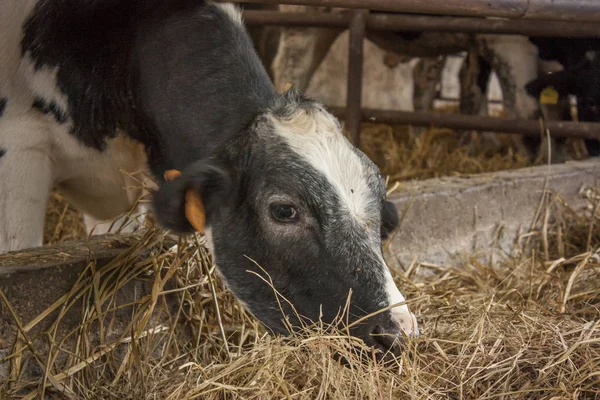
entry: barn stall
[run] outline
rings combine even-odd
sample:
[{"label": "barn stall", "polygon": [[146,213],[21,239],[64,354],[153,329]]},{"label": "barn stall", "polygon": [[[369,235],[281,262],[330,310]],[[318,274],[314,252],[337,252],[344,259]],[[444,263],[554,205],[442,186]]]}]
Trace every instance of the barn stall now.
[{"label": "barn stall", "polygon": [[[599,136],[597,124],[541,121],[550,134],[571,135],[574,161],[557,165],[529,161],[517,155],[507,139],[505,148],[493,155],[475,152],[460,143],[455,128],[539,135],[541,122],[460,116],[452,108],[436,113],[361,109],[361,61],[364,29],[440,29],[501,33],[591,35],[590,26],[600,19],[600,9],[591,2],[502,1],[492,5],[482,1],[428,2],[371,0],[361,4],[350,0],[337,0],[327,5],[353,9],[340,17],[246,11],[246,23],[298,25],[336,24],[351,27],[346,108],[333,110],[346,118],[349,135],[388,175],[390,196],[401,214],[401,227],[386,247],[387,260],[423,327],[421,337],[407,341],[403,356],[387,366],[370,360],[371,354],[340,330],[321,327],[286,339],[271,337],[242,307],[220,283],[201,237],[177,238],[151,227],[138,233],[85,238],[80,215],[56,193],[48,208],[45,247],[0,256],[0,398],[279,398],[594,398],[600,396],[600,333],[598,309],[600,302],[600,272],[598,214],[597,160],[586,158],[576,138]],[[380,10],[457,15],[446,22],[437,17],[394,15],[398,24],[388,22],[392,16],[355,10],[357,6]],[[506,17],[496,24],[468,16]],[[406,124],[431,126],[419,136]],[[303,0],[301,4],[325,4]]]}]

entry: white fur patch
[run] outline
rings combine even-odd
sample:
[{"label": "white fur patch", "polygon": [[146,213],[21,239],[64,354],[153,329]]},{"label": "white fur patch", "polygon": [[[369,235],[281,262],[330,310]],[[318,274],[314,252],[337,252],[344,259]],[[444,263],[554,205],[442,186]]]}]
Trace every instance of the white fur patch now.
[{"label": "white fur patch", "polygon": [[214,242],[213,239],[212,230],[210,227],[206,227],[204,235],[206,243],[206,247],[209,249],[210,253],[214,256],[215,252]]},{"label": "white fur patch", "polygon": [[231,20],[240,26],[244,27],[242,16],[240,9],[231,3],[213,3],[216,7],[220,8],[223,12],[229,16]]},{"label": "white fur patch", "polygon": [[[419,331],[416,318],[409,310],[408,306],[404,304],[393,308],[391,310],[392,319],[405,334],[410,337],[419,336]],[[405,298],[400,292],[395,283],[389,271],[386,266],[384,274],[385,274],[386,285],[385,289],[389,299],[389,305],[393,305],[398,303],[405,302]]]},{"label": "white fur patch", "polygon": [[60,107],[63,112],[68,113],[68,106],[67,97],[58,88],[56,78],[59,68],[57,67],[43,67],[39,70],[35,70],[34,62],[32,60],[28,51],[22,60],[19,70],[19,74],[22,80],[27,83],[29,92],[43,99],[47,102],[54,102]]},{"label": "white fur patch", "polygon": [[334,187],[344,206],[348,209],[349,213],[359,221],[364,223],[370,218],[366,211],[370,209],[371,203],[377,200],[368,184],[365,171],[367,167],[355,152],[351,144],[342,133],[338,123],[332,115],[321,109],[313,109],[309,111],[301,109],[289,119],[280,119],[271,115],[271,121],[274,125],[277,134],[284,138],[290,148],[326,177],[330,184]]}]

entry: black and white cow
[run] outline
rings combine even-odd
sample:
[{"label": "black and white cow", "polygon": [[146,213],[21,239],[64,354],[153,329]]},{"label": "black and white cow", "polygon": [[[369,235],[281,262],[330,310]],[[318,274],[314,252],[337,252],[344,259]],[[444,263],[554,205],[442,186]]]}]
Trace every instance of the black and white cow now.
[{"label": "black and white cow", "polygon": [[[487,115],[487,92],[492,71],[496,73],[503,96],[503,105],[506,116],[510,118],[536,119],[542,112],[538,103],[538,97],[528,92],[525,85],[537,79],[540,72],[555,71],[557,67],[548,62],[555,62],[575,72],[575,64],[583,62],[586,52],[598,50],[598,39],[591,39],[530,37],[519,35],[496,35],[426,32],[389,32],[367,31],[366,37],[382,49],[406,57],[421,57],[420,62],[415,69],[412,81],[400,82],[392,90],[400,91],[401,85],[414,85],[414,109],[430,109],[442,71],[443,58],[437,57],[467,51],[468,55],[460,73],[461,91],[461,113]],[[326,55],[333,41],[344,30],[336,28],[305,28],[292,27],[281,29],[278,52],[272,64],[275,86],[280,89],[292,83],[302,88],[307,87],[315,71]],[[523,155],[545,157],[547,153],[539,138],[524,137],[515,142]],[[340,12],[340,9],[281,5],[280,10],[288,12]],[[580,115],[586,115],[594,110],[594,100],[586,101],[583,92],[579,90]],[[563,161],[566,156],[563,141],[559,140],[554,142],[552,161]],[[497,142],[494,134],[487,133],[483,136],[492,150]],[[592,85],[584,86],[588,98],[594,96]],[[560,73],[551,79],[567,82]],[[592,155],[596,153],[588,140],[588,149]],[[578,89],[571,83],[571,92]],[[588,72],[586,78],[594,78]]]},{"label": "black and white cow", "polygon": [[[538,59],[536,46],[524,36],[516,35],[481,35],[457,33],[429,32],[395,32],[366,30],[366,38],[382,49],[408,58],[415,57],[422,58],[414,70],[412,81],[398,82],[398,85],[413,85],[414,101],[414,109],[425,110],[431,108],[442,73],[444,57],[439,57],[468,51],[487,63],[497,76],[503,96],[503,104],[506,116],[512,118],[536,118],[538,111],[537,100],[526,93],[524,85],[538,76]],[[336,28],[317,28],[292,27],[281,29],[278,50],[272,64],[275,87],[281,89],[292,83],[302,88],[307,87],[315,71],[326,55],[332,43],[343,30]],[[487,114],[486,92],[489,76],[484,76],[466,62],[461,72],[461,112],[471,114]],[[281,5],[280,10],[288,12],[340,12],[341,10],[322,7],[310,7]],[[516,141],[523,155],[533,155],[518,141]],[[483,92],[478,83],[485,80],[485,88]]]},{"label": "black and white cow", "polygon": [[[567,99],[569,95],[575,96],[577,104],[577,120],[584,122],[600,122],[600,39],[592,38],[535,38],[531,40],[540,49],[540,58],[546,60],[556,60],[564,69],[541,75],[527,84],[526,89],[531,96],[538,98],[546,88],[553,88],[557,93],[560,99]],[[585,145],[590,156],[600,156],[600,142],[597,140],[585,139]],[[564,101],[567,105],[559,117],[565,120],[572,119],[568,105],[568,101]]]},{"label": "black and white cow", "polygon": [[[531,79],[523,83],[522,78],[518,87],[522,97],[529,106],[533,101],[538,106],[528,111],[528,117],[542,117],[551,119],[567,120],[571,119],[568,95],[574,95],[577,100],[578,117],[580,121],[596,122],[600,120],[600,92],[597,85],[600,81],[599,63],[594,60],[596,55],[600,53],[600,39],[583,38],[532,37],[528,39],[527,46],[535,49],[538,60],[538,71],[533,79],[530,74],[523,75]],[[478,78],[475,86],[481,94],[487,90],[490,75],[493,68],[486,59],[479,55],[473,72]],[[553,160],[561,162],[567,159],[566,148],[566,142],[564,138],[551,139],[552,146]],[[557,92],[558,96],[555,100],[555,104],[538,104],[542,91],[552,86]],[[594,140],[584,140],[590,156],[596,156],[600,154],[600,144]],[[524,142],[532,153],[540,144],[540,138],[527,137]]]},{"label": "black and white cow", "polygon": [[[79,209],[97,219],[110,218],[130,208],[139,192],[128,190],[127,172],[143,171],[148,166],[159,185],[152,202],[159,223],[181,234],[194,231],[185,214],[185,196],[191,189],[201,197],[206,216],[206,234],[220,271],[232,291],[254,315],[275,332],[287,332],[273,289],[248,270],[264,275],[259,265],[268,273],[276,289],[293,304],[300,315],[312,321],[332,321],[344,306],[351,290],[350,321],[404,301],[383,258],[382,242],[398,224],[396,209],[386,198],[385,182],[376,166],[345,139],[338,121],[317,102],[302,96],[294,88],[281,96],[274,88],[252,45],[238,10],[231,5],[189,0],[166,1],[146,0],[79,1],[75,0],[4,0],[0,5],[0,252],[41,245],[45,205],[52,186],[58,187]],[[401,334],[418,335],[416,319],[404,303],[355,326],[350,332],[379,349],[398,349],[395,341]],[[165,182],[162,175],[173,168],[182,172],[174,181]],[[299,322],[285,301],[281,304],[292,326]]]}]

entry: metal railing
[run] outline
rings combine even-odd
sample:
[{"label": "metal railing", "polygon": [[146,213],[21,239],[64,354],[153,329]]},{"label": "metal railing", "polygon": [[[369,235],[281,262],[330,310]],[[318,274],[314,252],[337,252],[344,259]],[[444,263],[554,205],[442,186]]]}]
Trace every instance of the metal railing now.
[{"label": "metal railing", "polygon": [[[539,135],[546,129],[554,136],[600,139],[600,123],[580,123],[561,121],[542,121],[462,115],[450,115],[431,112],[411,112],[361,109],[363,44],[366,30],[395,31],[430,31],[464,33],[515,34],[531,36],[580,37],[600,37],[600,0],[344,0],[232,0],[245,3],[284,4],[347,8],[346,12],[334,13],[306,12],[293,13],[264,10],[244,10],[244,20],[249,25],[308,26],[331,27],[350,30],[346,109],[330,107],[339,117],[346,119],[346,127],[354,144],[360,146],[360,122],[364,120],[374,120],[384,123],[421,125],[425,126],[434,125],[457,129],[468,129],[530,135]],[[386,13],[373,13],[368,10],[426,14],[436,14],[436,16]]]},{"label": "metal railing", "polygon": [[357,9],[367,9],[377,11],[386,11],[406,13],[414,13],[444,15],[486,17],[496,17],[516,19],[566,20],[600,22],[600,5],[597,0],[282,0],[232,0],[238,2],[272,4],[286,4]]}]

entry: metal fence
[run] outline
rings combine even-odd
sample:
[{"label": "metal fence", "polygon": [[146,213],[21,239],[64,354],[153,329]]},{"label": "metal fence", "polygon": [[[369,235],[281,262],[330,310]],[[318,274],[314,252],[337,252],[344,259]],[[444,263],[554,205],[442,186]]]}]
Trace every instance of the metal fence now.
[{"label": "metal fence", "polygon": [[[310,12],[294,13],[265,10],[244,10],[244,19],[248,25],[307,26],[346,28],[350,30],[346,109],[330,107],[335,114],[345,119],[347,129],[354,143],[359,146],[360,121],[365,120],[396,124],[435,125],[458,129],[471,129],[530,135],[539,135],[547,129],[552,136],[562,136],[600,139],[600,123],[581,123],[558,121],[517,120],[465,115],[450,115],[431,112],[409,112],[361,109],[363,45],[366,30],[395,31],[431,31],[464,33],[519,34],[530,36],[580,37],[600,37],[600,0],[282,0],[232,0],[244,3],[285,4],[345,8],[349,10],[341,13],[328,13]],[[394,12],[390,13],[370,12],[374,10]],[[412,13],[436,15],[409,15]]]}]

